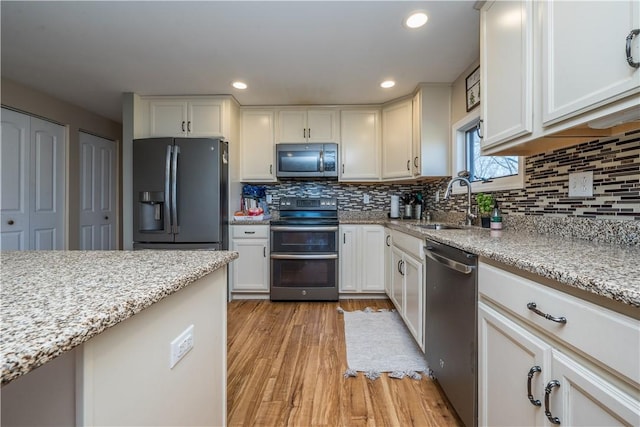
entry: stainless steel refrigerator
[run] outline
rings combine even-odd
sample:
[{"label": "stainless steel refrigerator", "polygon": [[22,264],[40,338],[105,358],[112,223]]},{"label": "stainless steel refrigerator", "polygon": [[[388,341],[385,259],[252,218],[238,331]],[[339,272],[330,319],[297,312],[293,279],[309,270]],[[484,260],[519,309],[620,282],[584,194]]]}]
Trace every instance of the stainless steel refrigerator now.
[{"label": "stainless steel refrigerator", "polygon": [[228,199],[227,195],[228,181],[228,144],[221,139],[199,138],[149,138],[133,140],[133,203],[134,249],[228,249]]}]

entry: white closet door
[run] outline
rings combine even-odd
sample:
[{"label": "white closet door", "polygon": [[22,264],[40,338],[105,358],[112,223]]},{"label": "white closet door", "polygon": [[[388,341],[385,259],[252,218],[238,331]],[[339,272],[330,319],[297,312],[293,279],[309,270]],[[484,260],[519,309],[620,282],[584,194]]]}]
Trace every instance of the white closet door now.
[{"label": "white closet door", "polygon": [[30,249],[45,250],[64,249],[64,216],[65,160],[65,127],[31,116],[31,132],[30,175],[31,179],[29,229]]},{"label": "white closet door", "polygon": [[80,250],[116,250],[116,224],[115,217],[116,189],[115,142],[82,132],[79,134],[80,148]]},{"label": "white closet door", "polygon": [[1,187],[0,198],[0,215],[1,219],[0,230],[0,250],[23,250],[28,249],[29,241],[28,237],[29,229],[29,169],[30,117],[7,109],[2,109],[1,113],[0,170]]}]

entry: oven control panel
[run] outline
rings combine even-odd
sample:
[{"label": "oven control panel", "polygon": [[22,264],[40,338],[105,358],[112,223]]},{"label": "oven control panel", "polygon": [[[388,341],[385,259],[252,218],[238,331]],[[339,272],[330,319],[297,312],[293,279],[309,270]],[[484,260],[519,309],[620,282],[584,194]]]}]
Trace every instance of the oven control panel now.
[{"label": "oven control panel", "polygon": [[286,197],[280,199],[280,210],[337,210],[337,198],[306,198]]}]

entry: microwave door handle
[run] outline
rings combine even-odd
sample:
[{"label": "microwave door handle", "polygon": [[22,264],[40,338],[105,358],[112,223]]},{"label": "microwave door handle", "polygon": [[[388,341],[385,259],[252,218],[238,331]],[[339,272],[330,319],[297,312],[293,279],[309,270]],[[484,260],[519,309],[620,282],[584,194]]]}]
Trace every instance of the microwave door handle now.
[{"label": "microwave door handle", "polygon": [[320,163],[320,172],[324,172],[324,151],[321,150],[320,153],[319,157]]}]

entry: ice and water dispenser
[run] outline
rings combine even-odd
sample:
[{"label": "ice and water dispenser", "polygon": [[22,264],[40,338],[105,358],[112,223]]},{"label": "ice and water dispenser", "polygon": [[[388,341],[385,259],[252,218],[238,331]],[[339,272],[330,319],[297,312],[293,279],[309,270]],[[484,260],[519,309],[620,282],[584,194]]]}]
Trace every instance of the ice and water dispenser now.
[{"label": "ice and water dispenser", "polygon": [[164,218],[165,196],[165,192],[143,191],[139,193],[138,207],[139,221],[139,232],[164,232]]}]

